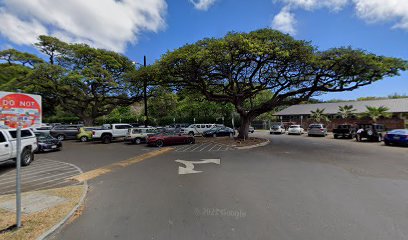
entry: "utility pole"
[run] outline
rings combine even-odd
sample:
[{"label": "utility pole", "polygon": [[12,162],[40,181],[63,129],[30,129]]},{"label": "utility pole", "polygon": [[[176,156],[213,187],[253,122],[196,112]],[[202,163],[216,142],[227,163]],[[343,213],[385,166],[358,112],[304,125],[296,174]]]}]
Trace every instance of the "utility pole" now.
[{"label": "utility pole", "polygon": [[[144,83],[143,87],[144,91],[143,93],[144,95],[144,116],[145,114],[144,119],[144,124],[146,128],[148,125],[148,117],[147,100],[147,79],[145,78],[143,79]],[[143,66],[146,67],[146,56],[144,56],[144,62]]]}]

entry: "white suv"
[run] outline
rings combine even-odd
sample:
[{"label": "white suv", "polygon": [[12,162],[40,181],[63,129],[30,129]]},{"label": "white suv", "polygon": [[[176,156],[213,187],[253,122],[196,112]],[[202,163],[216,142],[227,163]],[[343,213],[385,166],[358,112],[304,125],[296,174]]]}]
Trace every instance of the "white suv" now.
[{"label": "white suv", "polygon": [[196,135],[200,135],[204,132],[209,130],[215,127],[220,127],[225,125],[219,124],[192,124],[186,128],[182,128],[179,133],[191,135],[193,136]]}]

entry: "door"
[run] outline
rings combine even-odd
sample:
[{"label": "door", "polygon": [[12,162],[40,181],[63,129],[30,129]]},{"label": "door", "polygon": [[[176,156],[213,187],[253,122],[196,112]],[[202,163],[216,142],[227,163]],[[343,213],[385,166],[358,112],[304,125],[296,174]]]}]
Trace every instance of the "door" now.
[{"label": "door", "polygon": [[128,131],[128,129],[132,127],[131,125],[116,125],[113,133],[114,135],[114,137],[121,137],[126,136],[126,135]]},{"label": "door", "polygon": [[0,161],[4,161],[9,159],[10,158],[11,150],[12,147],[11,147],[9,142],[7,142],[5,137],[1,131],[0,133]]},{"label": "door", "polygon": [[76,139],[76,137],[79,132],[79,127],[77,126],[67,126],[65,130],[65,134],[68,140],[69,139]]}]

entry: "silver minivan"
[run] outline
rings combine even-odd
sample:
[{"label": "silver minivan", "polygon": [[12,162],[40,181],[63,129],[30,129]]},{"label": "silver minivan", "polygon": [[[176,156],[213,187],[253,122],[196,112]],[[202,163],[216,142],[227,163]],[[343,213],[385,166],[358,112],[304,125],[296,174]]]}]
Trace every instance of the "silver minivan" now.
[{"label": "silver minivan", "polygon": [[326,136],[327,134],[327,129],[324,124],[310,124],[308,128],[308,136]]}]

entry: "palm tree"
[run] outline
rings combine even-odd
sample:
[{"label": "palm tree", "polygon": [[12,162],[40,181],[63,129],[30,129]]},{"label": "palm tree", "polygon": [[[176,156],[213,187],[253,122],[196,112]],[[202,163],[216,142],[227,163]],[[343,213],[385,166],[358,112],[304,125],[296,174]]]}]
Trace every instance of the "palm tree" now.
[{"label": "palm tree", "polygon": [[375,124],[380,117],[389,118],[392,116],[392,113],[386,112],[390,109],[389,108],[382,106],[378,107],[374,107],[366,106],[367,110],[367,111],[362,114],[363,117],[367,117],[371,119],[373,122]]},{"label": "palm tree", "polygon": [[345,106],[340,106],[338,107],[339,109],[338,113],[341,117],[343,119],[347,119],[352,116],[353,116],[355,111],[357,110],[353,108],[353,105],[343,105]]},{"label": "palm tree", "polygon": [[322,109],[317,108],[315,111],[311,111],[311,116],[310,116],[315,122],[320,123],[322,121],[329,122],[329,118],[324,114],[325,109],[324,108]]}]

